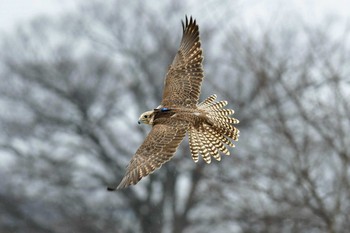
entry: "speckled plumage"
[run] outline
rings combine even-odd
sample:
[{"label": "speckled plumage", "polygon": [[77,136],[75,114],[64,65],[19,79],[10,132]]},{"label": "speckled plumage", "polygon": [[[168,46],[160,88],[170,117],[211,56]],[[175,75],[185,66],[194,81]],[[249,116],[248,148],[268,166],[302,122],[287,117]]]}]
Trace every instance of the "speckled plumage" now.
[{"label": "speckled plumage", "polygon": [[199,161],[200,154],[206,163],[210,163],[212,157],[219,161],[221,160],[221,154],[229,155],[230,153],[226,146],[234,147],[232,140],[238,140],[239,130],[232,125],[238,124],[238,120],[230,117],[235,111],[223,108],[227,105],[227,101],[223,101],[215,102],[216,95],[209,96],[206,100],[198,104],[202,80],[204,76],[202,64],[203,59],[198,27],[195,20],[186,18],[186,22],[182,22],[183,30],[183,35],[179,49],[166,75],[164,86],[163,96],[160,107],[144,113],[139,117],[139,122],[152,125],[152,129],[129,163],[126,173],[120,184],[115,188],[109,188],[109,190],[124,188],[136,183],[141,179],[154,171],[172,158],[178,146],[188,132],[189,137],[189,141],[192,157],[195,162]]}]

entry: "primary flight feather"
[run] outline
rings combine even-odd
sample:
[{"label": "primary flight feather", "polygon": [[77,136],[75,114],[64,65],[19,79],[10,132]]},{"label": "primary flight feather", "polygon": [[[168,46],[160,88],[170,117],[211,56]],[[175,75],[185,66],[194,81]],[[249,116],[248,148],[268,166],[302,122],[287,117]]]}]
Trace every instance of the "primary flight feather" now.
[{"label": "primary flight feather", "polygon": [[151,125],[152,129],[142,144],[138,149],[127,167],[125,175],[120,184],[115,188],[108,188],[108,190],[112,190],[124,188],[130,185],[138,183],[141,179],[154,171],[172,158],[177,148],[188,132],[189,138],[190,150],[194,161],[198,162],[200,154],[206,163],[211,163],[211,156],[217,160],[221,159],[220,153],[229,155],[229,151],[226,146],[234,147],[232,140],[238,141],[239,131],[234,125],[240,123],[237,119],[230,117],[235,111],[223,108],[227,105],[226,101],[215,102],[216,95],[212,95],[200,103],[198,103],[202,81],[204,76],[202,63],[203,59],[198,26],[195,19],[185,17],[185,22],[182,22],[183,30],[183,35],[179,49],[166,75],[162,100],[160,106],[155,109],[141,114],[138,122]]}]

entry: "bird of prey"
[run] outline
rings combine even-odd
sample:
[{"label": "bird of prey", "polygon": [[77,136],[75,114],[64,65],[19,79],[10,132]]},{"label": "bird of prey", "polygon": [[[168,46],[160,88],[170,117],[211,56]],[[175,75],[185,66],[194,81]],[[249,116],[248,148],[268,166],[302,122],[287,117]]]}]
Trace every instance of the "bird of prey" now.
[{"label": "bird of prey", "polygon": [[137,183],[144,177],[161,167],[165,163],[171,159],[179,145],[187,133],[189,137],[189,143],[190,149],[194,162],[198,162],[200,154],[204,161],[209,164],[212,157],[220,162],[221,157],[220,153],[229,155],[229,151],[226,146],[234,147],[232,140],[238,141],[239,130],[232,125],[240,123],[237,119],[230,117],[234,112],[232,109],[224,109],[228,101],[223,101],[215,102],[216,95],[212,95],[200,103],[198,103],[202,81],[204,76],[202,63],[203,58],[198,26],[195,20],[186,16],[185,23],[182,20],[183,34],[179,49],[173,61],[170,66],[165,78],[163,97],[160,105],[155,109],[142,113],[139,119],[139,123],[149,124],[153,127],[142,144],[138,149],[127,167],[125,175],[120,184],[115,188],[108,188],[108,190],[112,190],[124,188]]}]

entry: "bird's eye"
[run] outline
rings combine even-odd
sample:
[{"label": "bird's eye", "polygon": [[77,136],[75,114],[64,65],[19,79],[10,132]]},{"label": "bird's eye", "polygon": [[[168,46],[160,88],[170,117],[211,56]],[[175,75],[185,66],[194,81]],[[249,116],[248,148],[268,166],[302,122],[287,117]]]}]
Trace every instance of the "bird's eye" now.
[{"label": "bird's eye", "polygon": [[149,116],[145,115],[144,118],[147,118]]}]

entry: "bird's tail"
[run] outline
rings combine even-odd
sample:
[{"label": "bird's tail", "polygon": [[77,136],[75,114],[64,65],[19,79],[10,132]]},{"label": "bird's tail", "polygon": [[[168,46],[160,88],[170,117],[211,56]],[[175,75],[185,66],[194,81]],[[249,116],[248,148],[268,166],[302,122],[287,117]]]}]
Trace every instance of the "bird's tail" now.
[{"label": "bird's tail", "polygon": [[234,112],[232,109],[227,109],[223,108],[227,105],[227,101],[223,101],[215,102],[216,95],[212,95],[196,106],[200,109],[205,111],[207,115],[208,119],[211,124],[204,124],[198,128],[194,127],[190,128],[189,133],[189,141],[192,157],[195,162],[198,162],[200,153],[204,160],[208,165],[211,161],[211,156],[213,156],[216,160],[220,161],[221,159],[220,152],[224,154],[229,155],[230,153],[226,146],[234,147],[235,146],[232,142],[232,140],[237,141],[239,136],[239,130],[232,125],[240,123],[237,119],[230,117]]}]

